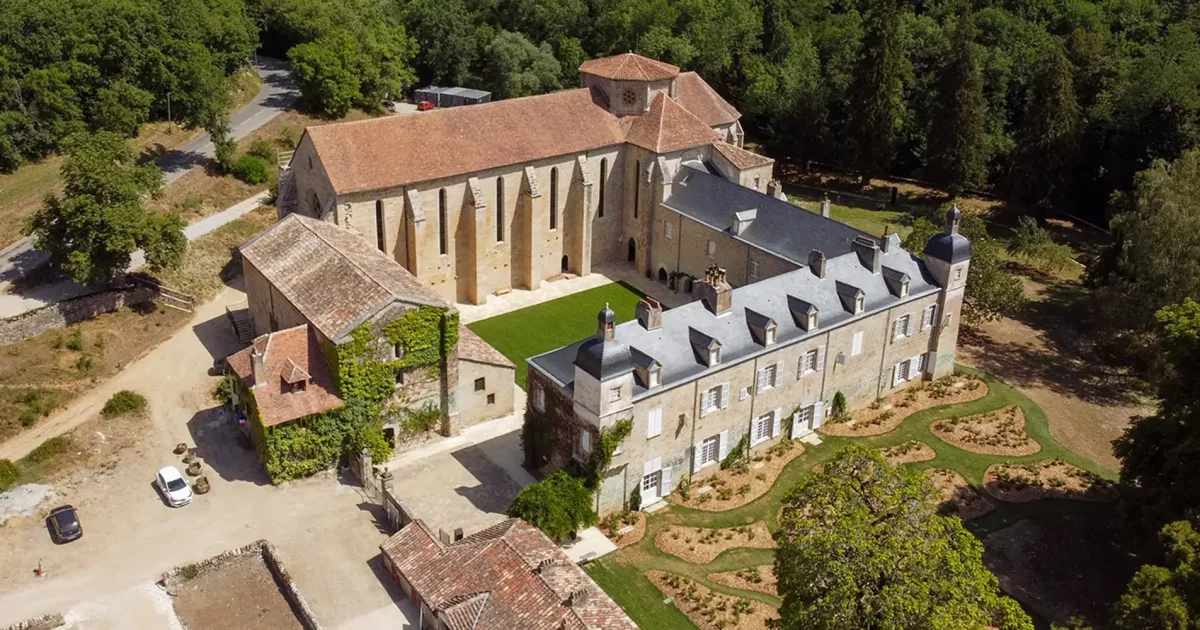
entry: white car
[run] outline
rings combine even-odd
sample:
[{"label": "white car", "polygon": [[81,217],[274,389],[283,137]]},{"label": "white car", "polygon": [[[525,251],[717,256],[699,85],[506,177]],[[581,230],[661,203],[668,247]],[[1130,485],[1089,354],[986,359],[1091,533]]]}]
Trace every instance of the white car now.
[{"label": "white car", "polygon": [[189,485],[178,470],[173,465],[161,469],[157,474],[155,483],[165,498],[168,504],[174,507],[181,507],[190,503],[193,498],[193,492]]}]

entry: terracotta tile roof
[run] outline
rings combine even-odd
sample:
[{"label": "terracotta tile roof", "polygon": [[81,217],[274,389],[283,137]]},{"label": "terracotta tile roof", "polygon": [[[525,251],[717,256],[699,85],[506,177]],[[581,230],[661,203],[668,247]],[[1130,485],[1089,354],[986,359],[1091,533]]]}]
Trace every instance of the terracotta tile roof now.
[{"label": "terracotta tile roof", "polygon": [[675,84],[675,97],[682,106],[710,127],[732,123],[741,118],[741,113],[722,97],[695,72],[686,72],[679,75]]},{"label": "terracotta tile roof", "polygon": [[459,359],[511,368],[515,367],[511,361],[496,349],[466,327],[460,324],[459,331],[459,339],[457,347]]},{"label": "terracotta tile roof", "polygon": [[543,533],[518,519],[509,519],[454,543],[442,544],[421,520],[411,523],[380,546],[382,551],[399,573],[452,630],[518,629],[525,630],[632,630],[637,627],[609,597]]},{"label": "terracotta tile roof", "polygon": [[653,100],[647,113],[640,116],[623,118],[621,124],[627,127],[626,142],[656,153],[662,153],[709,144],[718,139],[718,134],[700,120],[663,93],[659,93]]},{"label": "terracotta tile roof", "polygon": [[[248,347],[227,358],[228,366],[242,381],[246,388],[254,397],[261,421],[267,426],[273,426],[340,407],[344,401],[339,397],[316,336],[306,324],[259,337]],[[263,353],[266,378],[261,386],[255,388],[251,356],[252,351]],[[303,391],[291,392],[291,385],[301,380],[307,381]]]},{"label": "terracotta tile roof", "polygon": [[338,195],[383,189],[590,150],[624,142],[618,119],[596,102],[589,88],[582,88],[482,104],[313,127],[306,130]]},{"label": "terracotta tile roof", "polygon": [[652,81],[670,79],[680,75],[679,67],[630,52],[613,56],[585,61],[578,68],[579,72],[614,80]]},{"label": "terracotta tile roof", "polygon": [[745,169],[774,163],[774,160],[765,156],[752,152],[723,141],[713,142],[713,147],[734,166],[739,169]]},{"label": "terracotta tile roof", "polygon": [[314,326],[330,340],[337,341],[347,330],[394,301],[450,307],[448,303],[421,283],[401,266],[368,244],[366,240],[337,225],[292,213],[240,248],[243,258],[251,263]]}]

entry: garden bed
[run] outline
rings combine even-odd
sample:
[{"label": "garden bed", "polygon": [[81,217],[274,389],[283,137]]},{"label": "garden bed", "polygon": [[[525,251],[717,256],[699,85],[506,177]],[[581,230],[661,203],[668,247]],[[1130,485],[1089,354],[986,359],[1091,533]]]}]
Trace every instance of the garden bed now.
[{"label": "garden bed", "polygon": [[776,546],[765,522],[759,521],[750,525],[719,529],[678,526],[666,526],[657,534],[656,543],[659,549],[693,564],[708,564],[726,550],[736,548],[749,548],[770,549]]},{"label": "garden bed", "polygon": [[911,440],[901,444],[880,450],[881,454],[888,463],[894,466],[932,460],[936,457],[936,452],[928,445],[919,441]]},{"label": "garden bed", "polygon": [[829,419],[818,431],[824,434],[834,436],[857,437],[881,435],[893,430],[912,414],[934,407],[963,403],[983,398],[989,392],[986,383],[977,377],[966,375],[948,375],[938,379],[913,386],[872,403],[869,407],[852,412],[840,419]]},{"label": "garden bed", "polygon": [[1034,454],[1041,450],[1041,445],[1029,437],[1025,430],[1025,416],[1019,405],[1011,405],[1005,408],[971,416],[950,418],[932,423],[931,430],[937,437],[956,447],[969,452],[981,454],[1009,456],[1022,456]]},{"label": "garden bed", "polygon": [[765,630],[770,627],[770,620],[778,618],[778,612],[773,608],[760,602],[717,593],[689,578],[657,571],[649,571],[645,574],[700,630],[720,630],[731,628],[742,630]]},{"label": "garden bed", "polygon": [[945,513],[957,515],[963,522],[988,514],[996,509],[995,504],[975,491],[960,474],[952,470],[940,469],[928,469],[926,474],[931,484],[937,491],[942,499],[942,508]]},{"label": "garden bed", "polygon": [[303,625],[296,616],[260,554],[252,553],[225,560],[215,566],[193,569],[186,566],[180,574],[181,582],[173,586],[171,594],[175,611],[181,623],[190,630],[241,628],[303,629]]},{"label": "garden bed", "polygon": [[708,578],[714,582],[739,589],[761,592],[772,595],[776,595],[777,580],[774,573],[774,565],[761,565],[730,572],[709,574]]},{"label": "garden bed", "polygon": [[691,484],[685,478],[666,499],[671,503],[708,511],[721,511],[740,507],[760,497],[770,489],[787,464],[805,452],[800,441],[784,439],[763,452],[738,465]]},{"label": "garden bed", "polygon": [[645,512],[617,512],[609,515],[599,525],[600,531],[620,548],[632,545],[640,541],[644,536],[646,529],[646,516]]},{"label": "garden bed", "polygon": [[1008,502],[1024,503],[1045,499],[1068,499],[1095,502],[1110,502],[1118,499],[1118,492],[1112,483],[1094,474],[1062,461],[1056,459],[1030,464],[994,464],[987,469],[984,478],[984,489],[994,498]]}]

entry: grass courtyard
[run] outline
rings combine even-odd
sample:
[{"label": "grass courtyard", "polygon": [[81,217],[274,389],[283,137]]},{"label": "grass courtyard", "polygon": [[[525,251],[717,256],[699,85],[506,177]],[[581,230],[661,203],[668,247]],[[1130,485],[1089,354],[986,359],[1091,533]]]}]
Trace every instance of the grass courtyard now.
[{"label": "grass courtyard", "polygon": [[618,323],[635,319],[635,306],[644,295],[626,283],[616,282],[469,324],[468,327],[516,364],[515,381],[522,389],[526,388],[528,358],[577,342],[596,333],[596,316],[607,302],[616,315]]}]

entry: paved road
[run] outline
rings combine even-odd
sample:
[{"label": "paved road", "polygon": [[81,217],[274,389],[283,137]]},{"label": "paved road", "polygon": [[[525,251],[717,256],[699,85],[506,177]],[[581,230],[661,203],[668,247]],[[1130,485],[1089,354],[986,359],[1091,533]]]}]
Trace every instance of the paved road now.
[{"label": "paved road", "polygon": [[[25,238],[0,252],[0,318],[13,316],[44,305],[80,294],[84,290],[69,282],[40,288],[24,296],[15,296],[9,293],[13,281],[47,263],[48,255],[33,249],[31,239]],[[241,108],[230,117],[233,136],[239,140],[252,133],[291,106],[299,95],[289,80],[286,62],[260,57],[255,69],[263,79],[263,86],[252,102]],[[213,155],[213,146],[206,132],[164,155],[155,162],[163,171],[168,185]]]}]

